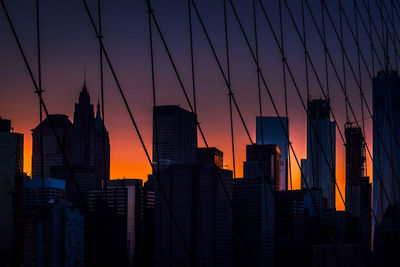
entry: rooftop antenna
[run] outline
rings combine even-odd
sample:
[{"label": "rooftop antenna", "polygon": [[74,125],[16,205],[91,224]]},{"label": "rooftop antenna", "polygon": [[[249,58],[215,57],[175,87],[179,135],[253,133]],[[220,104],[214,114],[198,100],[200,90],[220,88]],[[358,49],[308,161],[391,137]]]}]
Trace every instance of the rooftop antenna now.
[{"label": "rooftop antenna", "polygon": [[86,88],[86,63],[85,61],[84,68],[84,85]]}]

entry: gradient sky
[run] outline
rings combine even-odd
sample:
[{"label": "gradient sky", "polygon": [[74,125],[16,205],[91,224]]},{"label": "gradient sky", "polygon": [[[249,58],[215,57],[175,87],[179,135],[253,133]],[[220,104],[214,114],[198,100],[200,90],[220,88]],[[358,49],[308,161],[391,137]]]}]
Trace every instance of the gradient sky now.
[{"label": "gradient sky", "polygon": [[[73,119],[74,104],[77,100],[83,84],[85,64],[87,69],[86,80],[92,103],[96,104],[100,96],[98,44],[81,1],[61,1],[41,0],[42,65],[44,98],[50,113],[64,113]],[[103,1],[103,28],[104,42],[148,149],[151,154],[152,128],[152,100],[148,22],[145,0],[120,0],[116,1]],[[24,170],[29,173],[31,169],[31,152],[32,148],[31,131],[39,122],[38,100],[2,9],[0,12],[0,116],[11,120],[15,131],[25,135]],[[217,147],[224,152],[224,165],[231,170],[232,162],[227,89],[213,57],[199,23],[193,12],[193,22],[198,115],[209,145]],[[146,179],[151,170],[107,65],[105,69],[105,123],[110,133],[111,151],[111,175],[112,179],[125,177]],[[231,55],[232,89],[238,102],[251,135],[255,142],[255,117],[259,114],[255,66],[230,8],[228,8]],[[152,0],[153,8],[187,90],[192,98],[187,6],[187,0],[164,1]],[[283,90],[281,56],[259,7],[257,14],[261,66],[281,115],[284,115],[284,94]],[[158,105],[177,104],[188,107],[158,35],[154,30],[155,72]],[[25,0],[5,1],[33,70],[37,73],[36,62],[35,1]],[[285,7],[283,7],[283,26],[287,59],[305,100],[306,96],[303,49]],[[288,76],[288,99],[291,139],[297,156],[300,160],[306,156],[306,116],[292,82]],[[223,1],[205,0],[197,3],[221,62],[225,64],[223,13]],[[308,43],[312,58],[325,88],[325,74],[322,45],[310,17],[306,11],[306,27]],[[338,123],[342,131],[345,120],[344,98],[332,68],[329,66],[329,84],[332,108],[338,119]],[[238,178],[242,176],[242,163],[245,158],[245,145],[250,143],[235,111],[235,134]],[[254,36],[251,1],[235,0],[235,4],[250,41],[254,46]],[[359,120],[361,116],[360,94],[351,73],[347,70],[347,87],[350,100]],[[342,76],[340,47],[330,23],[327,20],[327,40],[337,68]],[[337,181],[344,194],[345,159],[343,144],[337,131]],[[354,67],[357,67],[357,51],[349,30],[344,28],[345,44]],[[275,30],[279,31],[278,1],[264,1],[272,20]],[[371,83],[365,68],[362,66],[362,84],[371,109]],[[360,29],[360,41],[367,63],[371,57],[367,35]],[[266,91],[262,89],[263,115],[275,115]],[[310,71],[310,91],[313,98],[323,96],[313,75]],[[300,1],[288,0],[297,23],[301,22]],[[299,170],[296,163],[292,160],[293,188],[300,188]],[[336,1],[329,2],[330,11],[338,28],[338,7]],[[321,21],[320,1],[310,0],[317,21]],[[371,119],[366,119],[367,142],[372,153]],[[354,22],[352,1],[345,1],[348,14]],[[96,15],[96,1],[91,0],[89,4]],[[344,207],[337,194],[337,207]],[[376,23],[380,26],[378,14],[374,13]],[[368,160],[368,173],[371,174],[371,161]],[[375,70],[381,69],[375,59]],[[204,145],[199,136],[199,147]]]}]

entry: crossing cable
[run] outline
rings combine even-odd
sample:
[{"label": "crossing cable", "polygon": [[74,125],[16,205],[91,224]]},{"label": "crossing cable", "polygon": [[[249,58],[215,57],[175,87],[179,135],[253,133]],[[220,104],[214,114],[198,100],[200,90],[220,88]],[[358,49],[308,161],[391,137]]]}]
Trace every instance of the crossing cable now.
[{"label": "crossing cable", "polygon": [[[380,178],[381,178],[380,174],[378,177],[380,181],[382,187],[387,198],[390,203],[390,199],[389,199],[384,186]],[[312,12],[309,7],[310,13],[313,18],[314,23],[319,33],[320,37],[321,41],[322,40],[319,29],[316,23],[315,24],[315,19],[313,16]],[[335,71],[336,76],[338,79],[340,84],[342,85],[342,84],[338,75],[336,69],[332,63],[332,65]],[[376,216],[372,208],[371,207],[371,211],[374,218],[376,221]],[[350,102],[350,108],[352,112],[355,119],[355,115],[353,111]],[[357,121],[358,120],[356,120],[357,126],[360,127]],[[338,35],[336,29],[335,30],[337,37]],[[328,9],[327,12],[330,18],[329,12]],[[349,62],[350,67],[351,67],[351,63]],[[365,143],[365,139],[363,136],[364,141]],[[372,160],[373,164],[375,163]],[[368,146],[366,146],[367,148],[368,150]],[[343,85],[342,88],[343,90]],[[332,23],[333,24],[334,27],[334,24]],[[332,22],[332,19],[331,21]],[[374,166],[375,168],[375,165]]]},{"label": "crossing cable", "polygon": [[[347,17],[343,8],[340,0],[338,0],[339,4],[339,6],[343,11],[350,30],[352,33],[354,39],[355,39],[358,49],[359,51],[359,45],[357,37],[358,35],[354,38],[354,34]],[[331,23],[340,42],[343,49],[343,41],[339,36],[335,27],[332,19],[328,10],[326,6],[324,7],[327,9],[327,13],[330,19]],[[383,184],[381,180],[381,174],[382,173],[378,172],[378,177],[385,193],[386,197],[387,197],[389,202],[390,202],[390,200],[387,195],[386,191]],[[370,209],[373,216],[374,220],[376,220],[376,216],[372,208]],[[353,70],[352,72],[355,80],[357,83],[357,78]],[[366,147],[369,148],[366,144],[365,138],[363,135],[363,141]],[[364,59],[365,66],[368,71],[369,73],[369,71]],[[350,61],[348,61],[350,67],[352,70],[352,67]],[[361,87],[359,86],[360,92],[361,90],[361,95],[363,96]],[[360,126],[356,120],[356,122],[358,127],[360,128]],[[347,55],[345,50],[344,49],[346,57],[347,59]],[[360,54],[363,58],[363,55],[361,51]],[[311,10],[310,11],[311,16],[313,16]],[[319,32],[317,25],[315,24],[316,27]],[[355,7],[357,7],[355,2],[354,0]],[[339,81],[340,83],[340,80],[338,76],[337,76]],[[366,190],[362,187],[364,191]],[[360,17],[362,18],[361,15],[360,13]],[[368,30],[367,33],[368,35]]]},{"label": "crossing cable", "polygon": [[[121,85],[115,71],[111,61],[105,48],[103,42],[101,38],[98,30],[88,6],[86,0],[82,0],[85,9],[91,24],[103,51],[103,54],[109,67],[114,80],[117,86],[119,92],[126,108],[131,121],[137,134],[148,161],[152,168],[153,172],[157,173],[156,178],[156,182],[160,183],[158,173],[156,172],[147,149],[144,143],[142,136],[132,112],[127,101]],[[182,241],[185,251],[191,259],[191,254],[188,246],[183,236],[183,234],[179,226],[176,218],[173,212],[172,207],[169,202],[166,194],[164,190],[160,190],[162,195],[166,202],[167,206],[178,232],[179,237]],[[161,185],[159,183],[160,189],[162,189]],[[150,11],[151,15],[154,12]]]},{"label": "crossing cable", "polygon": [[[361,94],[370,117],[374,120],[372,113],[366,100],[361,87],[357,80],[357,76],[351,63],[348,57],[346,50],[344,49],[345,57],[350,68],[352,74],[360,91]],[[335,30],[336,36],[341,45],[342,48],[344,48],[342,40],[338,34],[329,11],[325,6],[328,15],[334,30]],[[386,147],[383,143],[382,145],[387,156],[393,172],[396,176],[398,179],[398,174],[395,171],[393,163],[391,157],[390,157]],[[354,39],[356,40],[355,36],[345,11],[340,3],[340,5],[344,16]],[[369,71],[369,69],[365,61],[364,57],[362,53],[360,53],[361,57],[369,75],[372,81],[372,77]],[[378,137],[382,141],[382,137],[380,132],[377,128],[376,124],[373,123],[373,125],[377,131]],[[360,126],[350,105],[351,110],[353,114],[355,121],[360,128]],[[389,124],[392,134],[394,134],[394,131],[392,127],[389,119]],[[367,150],[372,160],[372,157],[368,147],[368,145],[366,145]],[[336,69],[331,58],[332,65],[336,74]],[[365,27],[365,24],[360,14],[361,21]],[[384,114],[389,118],[388,114],[387,114],[385,110]],[[396,138],[395,137],[396,144],[399,145]],[[378,61],[381,65],[379,58],[378,57]],[[318,31],[318,26],[314,23],[317,28]],[[365,144],[365,137],[363,137]],[[399,179],[396,180],[400,183]],[[359,47],[359,44],[355,44]],[[340,83],[340,84],[342,88],[342,83]],[[356,5],[359,12],[357,4]],[[374,46],[373,47],[376,53]],[[377,99],[380,100],[382,99]]]},{"label": "crossing cable", "polygon": [[[245,38],[248,47],[251,53],[253,60],[259,69],[258,61],[257,63],[255,54],[252,48],[245,32],[242,24],[239,18],[236,10],[231,0],[229,2],[235,15],[235,17],[240,27],[242,33]],[[289,139],[288,133],[284,126],[280,115],[270,91],[266,83],[264,76],[260,70],[260,76],[261,78],[273,105],[274,110],[277,115],[281,125],[282,129],[283,129],[287,139]],[[197,14],[202,25],[206,36],[218,65],[222,75],[226,82],[226,77],[222,69],[214,48],[202,21],[198,11],[193,1],[194,6]],[[313,195],[308,185],[307,180],[305,183],[309,191],[314,204],[316,203]],[[300,165],[297,157],[290,142],[289,143],[292,150],[297,163],[300,168]],[[228,89],[231,90],[231,89],[228,85]],[[241,110],[238,110],[239,115]],[[316,210],[319,209],[315,206]],[[304,177],[303,173],[301,177]],[[251,137],[249,136],[249,137],[251,141]],[[302,172],[301,167],[300,170]],[[290,70],[289,73],[290,75]],[[245,127],[245,122],[244,125]],[[336,253],[335,254],[337,257]]]},{"label": "crossing cable", "polygon": [[[358,74],[358,78],[360,86],[361,88],[362,86],[362,80],[361,61],[361,57],[360,52],[361,54],[360,48],[361,47],[357,46],[357,56]],[[362,123],[362,134],[365,138],[366,129],[365,131],[365,122],[364,107],[364,103],[362,97],[362,91],[360,94],[360,99]],[[356,43],[359,44],[359,38],[358,19],[358,15],[356,11],[355,2],[355,0],[353,0],[354,8],[354,19],[355,29]],[[368,176],[367,165],[367,160],[365,160],[365,176]],[[346,104],[346,115],[348,118],[348,113],[347,115],[348,110],[347,103]],[[342,11],[340,5],[340,1],[339,3],[339,8],[341,14]],[[343,36],[341,36],[342,38],[343,40]]]},{"label": "crossing cable", "polygon": [[[259,111],[260,121],[261,137],[262,143],[264,146],[264,130],[262,118],[263,114],[262,109],[261,92],[260,75],[260,68],[257,68],[256,73],[257,71],[257,86]],[[254,31],[255,47],[256,59],[258,63],[259,61],[259,52],[258,41],[257,20],[256,9],[255,4],[255,0],[252,1],[253,13],[253,21]],[[286,91],[285,93],[285,99],[286,97]]]},{"label": "crossing cable", "polygon": [[[383,4],[385,9],[386,13],[390,19],[390,21],[392,28],[393,35],[395,36],[395,40],[396,38],[398,42],[399,40],[399,38],[396,30],[394,16],[394,9],[393,0],[390,0],[390,10],[391,14],[390,16],[386,7],[386,4],[382,1]],[[398,69],[398,59],[399,58],[395,57],[395,64],[396,72]],[[393,46],[395,51],[398,51],[397,46],[397,42],[395,42]]]},{"label": "crossing cable", "polygon": [[[173,68],[179,83],[189,107],[192,112],[194,111],[192,105],[185,88],[170,51],[160,28],[157,20],[153,12],[151,12],[152,18],[160,37],[166,51],[171,64]],[[217,170],[217,177],[220,182],[222,186],[228,202],[232,210],[234,218],[236,215],[232,200],[219,172]],[[251,138],[250,134],[246,125],[235,98],[231,90],[228,91],[231,95],[232,101],[235,107],[238,111],[239,116],[242,123],[244,124],[246,132],[254,148],[254,143]],[[196,121],[198,129],[207,148],[210,152],[209,146],[201,127],[199,122]],[[194,9],[204,31],[205,29],[204,23],[199,15],[199,12],[193,0],[192,3]],[[218,65],[223,74],[224,80],[226,84],[230,86],[227,79],[225,74],[222,69],[222,65],[218,59]],[[151,9],[150,3],[146,0],[147,6]],[[210,44],[210,40],[208,34],[205,34]],[[214,56],[216,55],[213,45],[212,48]],[[262,168],[265,176],[266,178],[265,172],[265,168]],[[215,168],[216,167],[215,162],[213,162]],[[272,188],[271,190],[272,194],[274,195]]]},{"label": "crossing cable", "polygon": [[[231,83],[230,66],[230,58],[228,32],[227,12],[226,7],[226,0],[223,0],[224,8],[224,21],[225,41],[226,61],[227,67],[227,71],[228,81],[230,85]],[[235,152],[234,131],[233,117],[232,106],[232,94],[228,92],[229,102],[230,126],[231,140],[232,153],[233,167],[233,176],[235,180],[236,178],[236,167]],[[260,109],[261,111],[261,107],[260,105]],[[190,1],[192,0],[187,0]]]},{"label": "crossing cable", "polygon": [[63,159],[67,166],[68,171],[71,175],[72,179],[77,190],[84,207],[85,211],[88,212],[88,207],[84,198],[82,192],[79,187],[76,177],[73,172],[66,153],[63,147],[60,139],[55,129],[53,122],[49,118],[49,113],[35,78],[34,77],[33,73],[26,56],[21,44],[20,40],[18,36],[13,23],[6,7],[4,0],[0,0],[3,10],[5,14],[11,30],[18,47],[18,49],[22,57],[30,78],[34,87],[34,92],[38,95],[40,103],[45,113],[50,125],[50,127],[56,139],[57,144],[62,154]]},{"label": "crossing cable", "polygon": [[[346,72],[346,68],[344,55],[344,51],[345,50],[341,49],[342,68],[343,74],[343,81],[345,97],[345,105],[346,119],[346,123],[349,123],[350,121],[348,114],[348,100],[347,87]],[[340,35],[343,41],[343,29],[342,16],[342,12],[340,6],[340,2],[339,5],[339,15],[340,31]],[[360,71],[360,67],[359,70],[359,75],[361,75]],[[323,7],[322,5],[322,9],[324,9]],[[325,34],[324,37],[325,39]],[[326,43],[326,38],[325,41]],[[359,57],[359,52],[358,55]]]},{"label": "crossing cable", "polygon": [[[104,87],[103,58],[103,54],[100,44],[99,46],[99,52],[100,74],[100,80],[101,102],[101,106],[102,128],[102,137],[103,157],[103,161],[104,189],[104,196],[106,204],[107,202],[107,184],[108,180],[107,176],[106,157],[106,148],[105,139],[106,135],[105,122],[105,117],[104,96]],[[103,38],[102,31],[101,7],[101,0],[97,1],[98,16],[99,34],[100,34],[99,38]]]},{"label": "crossing cable", "polygon": [[[393,16],[393,8],[392,11],[392,15],[390,15],[385,3],[383,2],[385,1],[381,0],[380,3],[380,8],[377,9],[379,10],[382,22],[382,23],[386,24],[383,26],[385,27],[387,32],[389,32],[389,28],[388,23],[384,18],[385,17],[383,13],[382,12],[382,6],[384,10],[387,16],[386,16],[390,21],[392,27],[393,33],[393,37],[391,33],[390,36],[393,45],[393,49],[395,54],[395,61],[396,71],[397,69],[397,59],[400,58],[400,56],[397,49],[396,40],[397,38],[397,42],[400,42],[400,40],[396,30],[395,31]],[[378,4],[377,0],[375,0],[376,5],[378,5]]]},{"label": "crossing cable", "polygon": [[[296,25],[291,11],[290,8],[289,9],[287,5],[288,11],[293,23],[295,27],[299,37],[301,37],[300,33],[298,29],[297,24]],[[314,71],[316,69],[312,66],[314,66],[310,57],[310,62],[312,67]],[[265,9],[261,1],[260,2],[261,6],[263,9],[264,12],[265,10]],[[271,29],[272,30],[273,30],[272,25],[273,24],[269,24]],[[288,69],[289,73],[291,73],[290,68],[288,65]],[[325,98],[327,98],[327,96],[326,95],[323,91]],[[343,142],[345,142],[342,135],[341,135]],[[276,42],[278,45],[279,47],[279,43],[277,40]],[[304,46],[304,43],[302,39],[301,39],[302,42]],[[317,76],[317,80],[319,81],[319,79]],[[345,203],[342,198],[343,203],[345,204]],[[286,0],[285,3],[286,4],[287,4]],[[339,188],[339,192],[340,194],[340,190]],[[317,74],[316,71],[315,74]],[[332,109],[331,112],[333,112]],[[329,57],[329,52],[328,55]],[[321,88],[322,90],[322,85]],[[266,12],[265,13],[266,15]]]},{"label": "crossing cable", "polygon": [[[288,9],[288,11],[293,23],[295,27],[299,37],[301,37],[301,36],[298,29],[297,25],[294,20],[292,13],[289,8],[287,4],[286,0],[285,1],[286,6]],[[263,10],[266,16],[267,15],[265,11],[265,9],[261,1],[260,0],[260,4],[263,9]],[[337,187],[340,195],[341,195],[340,189],[338,187],[336,181],[335,182]],[[272,24],[269,24],[272,32],[273,31],[274,33],[272,26]],[[346,202],[345,204],[344,200],[342,196],[342,200],[346,208]],[[313,66],[312,60],[310,59],[311,66]],[[290,68],[288,65],[288,70],[290,74]],[[279,43],[277,40],[276,42],[279,47]],[[304,46],[304,43],[302,39],[301,39],[302,42]],[[373,210],[371,208],[371,210],[373,214]],[[323,92],[325,96],[326,97],[325,93]],[[318,80],[319,80],[318,76],[317,79]],[[315,74],[317,74],[316,71]],[[331,112],[333,112],[332,109]],[[344,139],[343,142],[345,142]],[[276,36],[275,34],[274,36]],[[337,77],[339,77],[338,75]],[[275,39],[276,41],[276,38]],[[322,38],[321,39],[322,41]],[[329,54],[328,55],[329,57]],[[340,79],[339,80],[340,82]],[[322,90],[322,87],[321,88]],[[375,214],[374,215],[375,217]]]},{"label": "crossing cable", "polygon": [[[331,56],[328,49],[328,57],[335,73],[335,75],[339,82],[339,83],[343,93],[344,89],[344,88],[336,68],[334,64]],[[321,41],[323,41],[322,35],[320,31],[317,23],[307,0],[304,1],[306,1],[307,7],[313,20],[313,22],[316,28]],[[349,102],[349,107],[354,119],[358,126],[359,126],[358,121],[356,117],[350,101]],[[345,57],[352,71],[353,75],[355,75],[351,63],[348,58],[347,55],[346,51],[344,51],[345,53]],[[368,146],[366,145],[367,150],[370,157],[372,160],[372,155],[370,151]],[[345,12],[342,7],[344,17],[346,18],[346,22],[348,19]],[[340,38],[337,32],[336,27],[334,27],[336,35],[339,39],[341,39]],[[332,19],[328,10],[327,11],[328,17],[329,17],[331,21]],[[364,95],[363,96],[364,101],[367,105]],[[365,143],[365,139],[363,136],[364,141]],[[360,85],[357,82],[358,86]],[[374,166],[376,168],[375,163]]]},{"label": "crossing cable", "polygon": [[[294,25],[304,47],[304,42],[301,38],[301,34],[300,36],[299,31],[292,14],[288,6],[286,4],[286,6],[288,9],[290,16],[291,14],[291,19]],[[390,202],[389,198],[388,197],[385,189],[383,185],[383,189],[385,194],[389,201]],[[379,176],[376,178],[380,178],[379,179],[381,183],[380,177],[381,177],[379,172],[378,171]],[[311,58],[310,59],[311,66],[313,66],[313,64]],[[339,75],[336,75],[339,81],[340,83],[340,80]],[[315,68],[313,68],[315,74],[317,74],[317,71],[316,73]],[[341,134],[341,137],[344,143],[344,141],[343,136]],[[375,167],[374,162],[372,162],[374,167],[376,168],[376,165]],[[375,215],[372,209],[371,209],[374,216],[375,218]],[[320,34],[320,38],[322,41],[322,38]],[[315,18],[314,20],[314,24],[316,24],[315,22]],[[331,109],[331,111],[333,115],[333,111]],[[317,79],[318,80],[319,80],[318,76]],[[322,87],[321,88],[322,90]],[[340,132],[340,129],[339,130]]]},{"label": "crossing cable", "polygon": [[[41,191],[40,193],[42,201],[41,206],[41,217],[43,225],[43,231],[44,253],[44,266],[48,266],[48,241],[46,237],[46,209],[44,201],[44,189],[45,185],[44,178],[44,162],[43,139],[43,120],[42,107],[39,101],[39,116],[40,124],[39,122],[40,142],[40,156],[41,160],[40,161],[41,183]],[[40,94],[43,94],[42,85],[41,60],[40,24],[40,15],[39,0],[36,0],[36,28],[37,50],[38,84],[39,90],[35,93]]]},{"label": "crossing cable", "polygon": [[[206,28],[194,1],[192,0],[193,6],[195,10],[196,14],[203,29],[205,35],[209,44],[221,74],[229,91],[232,92],[231,88],[226,77],[219,59],[216,53]],[[260,78],[261,78],[273,105],[275,111],[277,115],[282,128],[287,139],[289,139],[286,129],[283,124],[282,119],[280,115],[274,100],[268,87],[263,76],[262,71],[260,71]],[[232,95],[233,102],[240,117],[245,130],[258,159],[260,162],[260,159],[254,144],[250,135],[246,124],[244,120],[239,107],[235,99],[234,95]],[[231,1],[229,1],[236,18],[238,21],[242,31],[245,37],[247,45],[251,52],[254,61],[257,65],[258,70],[259,66],[257,63],[255,55],[246,34],[245,33],[242,25],[238,17],[236,10],[233,5]],[[318,212],[318,208],[316,204],[315,197],[308,184],[306,180],[305,183],[309,192],[316,211]],[[291,148],[295,157],[297,163],[299,167],[300,165],[297,156],[292,146],[291,142],[289,142]],[[268,184],[270,188],[271,193],[275,200],[277,200],[274,191],[271,187],[271,184]],[[265,168],[262,168],[264,173],[264,179],[266,179]],[[279,202],[277,201],[276,202],[279,208]],[[303,171],[300,169],[301,173]]]},{"label": "crossing cable", "polygon": [[[159,152],[159,148],[158,125],[158,120],[156,112],[154,110],[157,104],[156,101],[155,75],[154,62],[153,37],[153,33],[150,13],[153,10],[147,10],[148,16],[149,41],[150,53],[151,76],[152,90],[153,111],[154,129],[154,135],[156,151],[155,155],[156,157],[157,174],[155,176],[160,175]],[[160,256],[161,265],[163,265],[163,255],[164,257],[163,248],[162,221],[162,217],[160,214],[159,219],[159,226],[160,224],[159,230],[160,234],[159,237],[160,241],[158,245],[159,245],[160,252],[161,258]],[[160,182],[156,184],[160,187]],[[163,204],[160,200],[160,206]]]},{"label": "crossing cable", "polygon": [[306,83],[307,101],[307,103],[310,99],[309,84],[308,62],[308,58],[307,54],[308,54],[306,39],[306,33],[304,8],[304,0],[301,0],[301,5],[302,23],[302,29],[304,44],[304,59]]},{"label": "crossing cable", "polygon": [[194,60],[193,41],[192,22],[191,7],[190,0],[188,0],[188,11],[189,29],[190,49],[191,65],[192,85],[193,97],[193,101],[194,113],[197,114],[197,110],[196,93],[195,77]]},{"label": "crossing cable", "polygon": [[[282,5],[281,0],[278,0],[279,12],[280,35],[281,38],[280,38],[282,50],[282,64],[283,84],[284,88],[285,110],[285,115],[288,121],[289,122],[288,106],[287,96],[287,92],[286,71],[286,67],[285,63],[286,59],[284,43],[283,23],[282,22]],[[290,151],[288,151],[287,160],[285,163],[286,167],[285,171],[286,177],[284,177],[286,185],[285,185],[288,191],[289,189],[289,185],[287,179],[289,179],[290,183],[290,187],[292,191],[293,188],[292,181],[291,166]],[[289,123],[288,124],[288,133],[290,136],[289,131],[290,133],[289,124]],[[256,51],[257,55],[257,61],[258,59],[258,51]],[[255,9],[255,5],[254,3],[254,7]]]},{"label": "crossing cable", "polygon": [[[194,61],[193,38],[192,15],[191,4],[190,0],[188,0],[187,3],[188,12],[189,30],[190,51],[191,61],[191,69],[192,83],[193,101],[194,113],[197,118],[197,108],[196,93],[195,74]],[[204,257],[204,245],[203,226],[202,205],[201,196],[201,192],[200,179],[196,180],[198,192],[197,190],[197,192],[199,213],[200,231],[200,245],[201,257]],[[149,17],[149,20],[151,20],[151,17]],[[197,158],[197,162],[198,164],[198,160]]]}]

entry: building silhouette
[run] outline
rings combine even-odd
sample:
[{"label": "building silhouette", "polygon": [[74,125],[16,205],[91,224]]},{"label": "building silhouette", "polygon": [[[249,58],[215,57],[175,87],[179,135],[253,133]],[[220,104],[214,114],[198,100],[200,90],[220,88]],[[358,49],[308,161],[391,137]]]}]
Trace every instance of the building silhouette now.
[{"label": "building silhouette", "polygon": [[[162,167],[174,164],[195,164],[197,160],[197,131],[196,118],[195,114],[177,106],[169,105],[171,106],[155,106],[153,110],[153,163]],[[160,160],[156,160],[158,156]]]},{"label": "building silhouette", "polygon": [[0,265],[5,266],[11,265],[16,266],[22,264],[23,240],[23,135],[12,131],[10,120],[5,120],[0,117],[0,219]]},{"label": "building silhouette", "polygon": [[302,169],[304,177],[303,178],[308,182],[306,183],[302,178],[302,188],[307,188],[307,184],[309,188],[322,188],[323,197],[326,199],[326,207],[323,208],[334,210],[335,208],[335,183],[336,149],[335,122],[330,121],[330,105],[329,101],[321,99],[316,99],[314,100],[308,101],[307,110],[307,159],[302,161]]},{"label": "building silhouette", "polygon": [[[286,134],[289,134],[289,119],[286,117],[280,117],[280,121],[278,117],[261,116],[263,117],[257,116],[256,119],[256,144],[275,144],[279,147],[281,155],[281,176],[280,186],[279,190],[288,190],[290,186],[288,177],[289,173],[288,159],[289,157],[289,150],[288,139]],[[282,128],[281,121],[283,125]]]},{"label": "building silhouette", "polygon": [[[59,114],[49,114],[49,116],[40,124],[32,130],[32,179],[37,179],[42,178],[41,168],[42,162],[41,164],[42,153],[41,149],[43,146],[43,178],[53,178],[66,179],[66,161],[63,156],[62,149],[65,153],[66,159],[70,161],[71,160],[72,146],[72,134],[73,126],[67,115]],[[51,126],[53,126],[62,147],[60,150],[60,148]],[[40,136],[40,135],[42,133],[42,140]],[[43,139],[43,144],[40,143]]]},{"label": "building silhouette", "polygon": [[235,179],[234,187],[233,202],[235,211],[234,224],[234,266],[271,266],[274,264],[275,238],[275,205],[274,192],[279,191],[281,170],[280,165],[280,152],[277,145],[246,145],[246,160],[244,163],[244,175],[243,179]]},{"label": "building silhouette", "polygon": [[400,80],[397,71],[387,70],[379,72],[373,79],[372,93],[373,103],[373,157],[375,166],[373,174],[373,208],[376,215],[376,223],[380,223],[389,204],[400,200],[400,185],[399,181],[400,171],[400,149],[399,145],[400,137],[400,126],[397,122],[400,117],[400,112],[398,105],[400,98]]}]

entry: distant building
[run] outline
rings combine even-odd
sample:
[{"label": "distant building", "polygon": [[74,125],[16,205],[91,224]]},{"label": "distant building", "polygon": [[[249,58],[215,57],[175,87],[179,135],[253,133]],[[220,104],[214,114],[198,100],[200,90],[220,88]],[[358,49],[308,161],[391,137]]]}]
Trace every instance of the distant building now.
[{"label": "distant building", "polygon": [[[67,115],[57,114],[50,114],[44,121],[32,130],[32,141],[33,145],[32,150],[32,179],[42,178],[41,167],[42,165],[41,160],[42,154],[41,149],[43,146],[43,178],[55,177],[61,179],[65,179],[66,173],[66,162],[63,156],[62,150],[65,152],[65,155],[70,162],[72,149],[71,143],[72,141],[72,128],[73,126]],[[61,150],[53,131],[52,127],[54,127],[58,138],[61,143],[62,148]],[[41,132],[43,143],[41,146]]]},{"label": "distant building", "polygon": [[217,167],[222,169],[223,167],[223,152],[218,149],[214,147],[208,147],[210,148],[203,147],[205,148],[198,148],[197,159],[198,157],[198,162],[200,165],[217,166]]},{"label": "distant building", "polygon": [[327,202],[327,208],[333,210],[335,209],[335,182],[336,176],[335,172],[336,160],[336,139],[335,122],[330,121],[330,106],[329,101],[321,99],[316,99],[308,102],[307,111],[308,115],[307,120],[307,161],[302,161],[302,170],[309,172],[303,173],[306,181],[302,180],[302,188],[321,188],[323,195]]},{"label": "distant building", "polygon": [[65,219],[64,212],[66,207],[68,207],[68,203],[65,197],[65,180],[53,179],[48,178],[44,180],[43,192],[42,187],[41,179],[33,179],[28,182],[24,189],[24,201],[26,207],[24,217],[24,266],[43,266],[46,262],[52,266],[63,266],[64,262],[65,246]]},{"label": "distant building", "polygon": [[371,200],[372,196],[371,191],[371,185],[369,181],[369,177],[365,177],[365,146],[361,128],[346,124],[345,126],[346,148],[346,210],[348,217],[346,223],[346,236],[349,241],[356,242],[361,242],[368,252],[372,246],[372,225]]},{"label": "distant building", "polygon": [[287,135],[289,134],[289,119],[286,117],[275,117],[261,116],[263,117],[257,116],[256,119],[256,144],[275,144],[279,147],[281,155],[281,162],[280,166],[281,170],[281,176],[280,186],[279,190],[287,190],[290,188],[289,173],[289,164],[288,160],[289,156],[289,148]]},{"label": "distant building", "polygon": [[[195,114],[180,107],[170,105],[172,106],[156,106],[153,110],[153,162],[160,165],[161,167],[176,164],[195,164],[197,160],[197,131],[196,118]],[[158,156],[160,160],[156,160]]]},{"label": "distant building", "polygon": [[144,191],[141,179],[118,179],[116,180],[110,180],[110,189],[115,188],[125,188],[127,191],[127,244],[127,249],[128,263],[132,266],[139,266],[143,265],[143,257],[144,227]]},{"label": "distant building", "polygon": [[[275,255],[274,253],[275,262],[274,266],[278,267],[279,266],[307,266],[305,260],[305,256],[307,253],[304,246],[305,243],[303,233],[304,224],[306,213],[304,203],[304,198],[305,190],[289,190],[287,191],[278,191],[275,195],[277,200],[275,203]],[[292,255],[289,258],[288,255]]]},{"label": "distant building", "polygon": [[233,202],[235,211],[234,224],[234,266],[271,266],[274,264],[275,236],[275,205],[274,192],[279,191],[281,170],[280,165],[280,151],[277,145],[246,145],[246,160],[243,164],[244,179],[235,179],[234,187]]},{"label": "distant building", "polygon": [[69,207],[65,209],[65,266],[83,266],[84,262],[84,235],[85,231],[84,227],[85,223],[83,215],[76,209]]},{"label": "distant building", "polygon": [[23,135],[21,134],[12,132],[11,124],[11,120],[5,120],[0,117],[0,219],[0,266],[16,265],[15,266],[22,264],[23,240],[23,163]]},{"label": "distant building", "polygon": [[[227,199],[226,192],[232,197],[232,171],[203,165],[189,164],[172,165],[160,172],[160,186],[155,184],[155,225],[154,229],[155,243],[155,266],[164,266],[165,263],[169,263],[173,266],[187,266],[191,264],[191,259],[196,265],[213,266],[232,266],[232,210]],[[178,227],[175,224],[168,207],[167,200],[173,211]],[[182,236],[178,233],[180,229]]]},{"label": "distant building", "polygon": [[382,222],[383,216],[389,204],[400,201],[400,149],[399,145],[400,137],[400,125],[398,121],[400,117],[400,111],[398,106],[400,101],[400,78],[397,71],[389,70],[379,71],[373,79],[372,91],[373,107],[373,156],[375,167],[373,173],[373,208],[376,215],[377,224]]},{"label": "distant building", "polygon": [[[110,180],[106,193],[104,190],[90,191],[89,202],[89,208],[92,213],[98,216],[103,216],[100,212],[102,209],[99,201],[105,204],[107,209],[116,213],[119,219],[113,222],[111,218],[105,218],[102,220],[111,220],[111,225],[103,224],[103,222],[92,222],[95,224],[94,228],[99,229],[102,224],[106,235],[102,238],[112,238],[107,236],[107,233],[110,234],[119,229],[125,235],[115,241],[119,242],[115,244],[109,244],[118,247],[123,246],[124,253],[118,253],[118,255],[126,255],[127,262],[123,264],[130,266],[143,266],[144,220],[144,193],[141,179],[118,179],[116,180]],[[97,239],[98,232],[93,231],[91,237]],[[116,256],[109,253],[109,261]],[[93,255],[95,258],[97,252],[93,250]],[[102,241],[110,241],[111,240],[106,239]]]},{"label": "distant building", "polygon": [[267,180],[267,184],[271,184],[273,190],[278,191],[280,190],[280,177],[281,173],[280,162],[281,164],[280,155],[280,150],[278,146],[273,144],[267,145],[259,145],[256,144],[252,145],[246,145],[246,160],[243,164],[243,169],[244,179],[257,179],[261,180],[265,179]]},{"label": "distant building", "polygon": [[275,201],[269,186],[265,183],[263,179],[235,179],[233,198],[233,203],[235,211],[234,224],[234,243],[233,266],[237,267],[246,266],[255,266],[259,267],[266,266],[274,266],[275,240]]},{"label": "distant building", "polygon": [[[106,128],[103,133],[104,122],[101,117],[99,104],[97,108],[96,118],[94,115],[94,108],[90,101],[90,96],[85,83],[79,96],[79,99],[75,106],[72,140],[72,166],[74,174],[85,201],[87,205],[89,191],[96,190],[100,190],[103,188],[104,180],[109,180],[110,167],[110,150],[109,135]],[[82,210],[84,205],[70,174],[67,184],[67,193],[70,200]],[[103,140],[104,133],[104,142]]]}]

